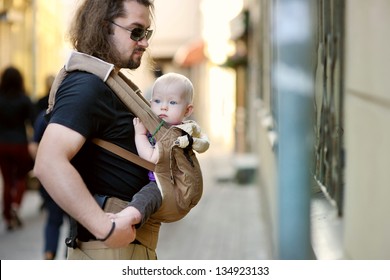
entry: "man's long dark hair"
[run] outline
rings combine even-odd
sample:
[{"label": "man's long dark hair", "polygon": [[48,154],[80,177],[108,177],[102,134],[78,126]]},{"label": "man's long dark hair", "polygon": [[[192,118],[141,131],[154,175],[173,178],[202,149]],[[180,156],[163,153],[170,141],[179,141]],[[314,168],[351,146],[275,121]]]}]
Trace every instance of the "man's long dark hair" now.
[{"label": "man's long dark hair", "polygon": [[154,8],[153,0],[85,0],[79,8],[76,14],[69,33],[69,38],[75,50],[94,56],[117,66],[120,62],[115,49],[113,49],[110,43],[109,35],[112,34],[112,26],[109,22],[115,19],[115,18],[125,16],[124,2],[129,1],[134,1],[149,8],[152,16]]}]

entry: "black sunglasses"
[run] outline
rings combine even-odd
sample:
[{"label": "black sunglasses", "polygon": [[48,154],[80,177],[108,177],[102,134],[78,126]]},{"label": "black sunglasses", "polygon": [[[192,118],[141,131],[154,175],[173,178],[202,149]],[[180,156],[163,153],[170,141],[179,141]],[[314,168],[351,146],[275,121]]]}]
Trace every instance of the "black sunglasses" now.
[{"label": "black sunglasses", "polygon": [[109,21],[113,24],[129,32],[130,32],[130,38],[135,41],[140,41],[144,38],[146,37],[147,40],[149,40],[153,33],[153,30],[147,29],[145,29],[137,27],[131,30],[124,27],[112,21]]}]

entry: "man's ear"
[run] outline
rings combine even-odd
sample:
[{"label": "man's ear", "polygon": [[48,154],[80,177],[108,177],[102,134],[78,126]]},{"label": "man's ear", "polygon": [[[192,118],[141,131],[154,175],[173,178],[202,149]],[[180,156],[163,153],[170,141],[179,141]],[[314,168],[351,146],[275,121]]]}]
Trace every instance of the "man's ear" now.
[{"label": "man's ear", "polygon": [[185,116],[186,117],[188,117],[192,114],[193,110],[193,104],[188,104],[190,105],[187,105]]}]

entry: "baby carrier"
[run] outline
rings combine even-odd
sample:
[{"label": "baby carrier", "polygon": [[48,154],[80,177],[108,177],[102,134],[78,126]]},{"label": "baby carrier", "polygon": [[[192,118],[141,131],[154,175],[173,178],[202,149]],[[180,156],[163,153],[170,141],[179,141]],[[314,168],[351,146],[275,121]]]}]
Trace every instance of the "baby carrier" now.
[{"label": "baby carrier", "polygon": [[[84,71],[94,74],[103,80],[116,94],[135,116],[139,117],[149,132],[154,132],[160,154],[158,162],[153,164],[126,150],[112,143],[99,139],[93,139],[94,143],[149,170],[154,172],[157,184],[162,194],[163,200],[160,208],[137,232],[137,240],[151,248],[156,247],[158,231],[161,222],[169,223],[182,219],[199,201],[202,195],[203,187],[203,180],[200,166],[192,147],[194,140],[191,135],[192,131],[186,131],[177,126],[171,126],[164,122],[153,113],[148,102],[142,95],[140,90],[126,76],[122,71],[115,73],[113,65],[92,56],[73,51],[68,61],[58,74],[53,84],[49,99],[49,105],[48,112],[53,109],[56,91],[68,72],[77,71]],[[184,137],[188,146],[184,148],[180,144]],[[156,235],[150,238],[150,230]],[[149,233],[142,231],[147,228]]]}]

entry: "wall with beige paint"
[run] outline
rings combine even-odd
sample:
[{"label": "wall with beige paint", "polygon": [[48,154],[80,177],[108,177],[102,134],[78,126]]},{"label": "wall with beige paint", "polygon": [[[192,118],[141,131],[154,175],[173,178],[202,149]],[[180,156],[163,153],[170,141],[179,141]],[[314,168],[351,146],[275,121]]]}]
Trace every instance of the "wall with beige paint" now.
[{"label": "wall with beige paint", "polygon": [[390,12],[390,2],[386,0],[375,0],[371,1],[359,0],[348,0],[346,4],[346,30],[345,107],[345,140],[346,154],[344,228],[344,251],[347,258],[356,259],[390,259],[390,221],[389,217],[390,209],[389,199],[390,195],[389,175],[390,161],[390,128],[389,124],[390,116],[389,70],[390,60],[390,20],[388,16]]}]

